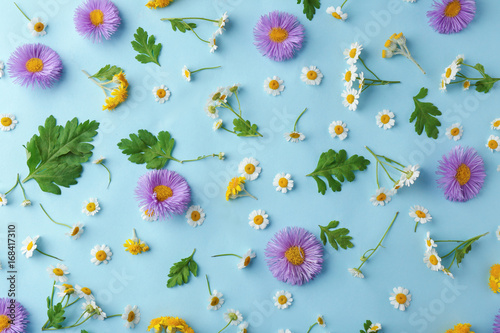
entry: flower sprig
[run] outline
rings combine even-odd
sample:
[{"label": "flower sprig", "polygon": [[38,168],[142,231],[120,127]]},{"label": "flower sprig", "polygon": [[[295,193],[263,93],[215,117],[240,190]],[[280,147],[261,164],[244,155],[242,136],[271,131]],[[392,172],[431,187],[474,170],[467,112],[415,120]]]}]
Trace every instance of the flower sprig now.
[{"label": "flower sprig", "polygon": [[143,241],[137,237],[137,234],[135,228],[133,230],[133,236],[131,239],[127,239],[125,243],[122,245],[125,247],[125,251],[126,251],[133,255],[142,254],[140,253],[146,252],[150,250],[149,246]]},{"label": "flower sprig", "polygon": [[190,333],[194,333],[194,330],[188,325],[184,319],[177,317],[163,316],[165,317],[160,317],[152,319],[147,329],[149,331],[153,330],[153,332],[158,333],[169,332]]},{"label": "flower sprig", "polygon": [[411,61],[425,74],[427,74],[420,65],[416,61],[412,56],[406,44],[406,38],[402,32],[398,34],[395,33],[386,41],[384,45],[386,49],[382,51],[382,58],[391,58],[395,55],[402,55]]},{"label": "flower sprig", "polygon": [[100,165],[104,167],[108,173],[108,183],[107,187],[109,188],[109,186],[111,182],[111,173],[107,166],[104,163],[105,159],[102,155],[101,157],[93,161],[93,164]]},{"label": "flower sprig", "polygon": [[332,17],[336,19],[341,21],[345,21],[347,19],[348,15],[347,13],[343,12],[343,8],[344,6],[348,1],[349,0],[344,0],[342,4],[340,6],[334,7],[336,6],[331,6],[327,8],[326,13],[332,15]]},{"label": "flower sprig", "polygon": [[20,182],[20,177],[17,173],[16,182],[13,187],[8,190],[8,191],[4,193],[0,193],[0,207],[3,206],[7,205],[8,201],[7,199],[7,195],[13,191],[17,186],[18,185],[21,187],[24,199],[20,206],[24,206],[23,207],[31,206],[31,201],[26,197],[26,193],[21,181]]},{"label": "flower sprig", "polygon": [[36,251],[41,254],[54,259],[61,261],[63,261],[63,260],[57,257],[48,254],[42,251],[38,248],[37,242],[40,237],[38,235],[34,237],[28,236],[22,243],[21,253],[27,258],[29,258],[33,256],[34,251]]},{"label": "flower sprig", "polygon": [[466,323],[464,324],[461,323],[454,325],[453,329],[450,329],[445,332],[447,333],[475,333],[470,331],[471,327],[471,324]]},{"label": "flower sprig", "polygon": [[308,333],[316,326],[326,327],[326,324],[322,315],[318,315],[318,316],[315,322],[311,325],[307,331],[307,333]]},{"label": "flower sprig", "polygon": [[[245,188],[246,177],[234,177],[229,181],[226,192],[225,196],[227,202],[231,199],[236,199],[240,197],[244,197],[247,196],[252,198],[256,200],[258,200],[255,196],[251,195]],[[244,194],[240,193],[244,192]]]},{"label": "flower sprig", "polygon": [[81,71],[98,86],[101,88],[105,96],[105,104],[101,109],[111,111],[115,109],[128,98],[128,82],[125,75],[120,67],[108,65],[106,65],[93,75],[90,74],[84,70]]},{"label": "flower sprig", "polygon": [[35,17],[31,19],[24,13],[18,5],[14,1],[14,4],[17,8],[29,22],[28,24],[28,28],[34,37],[38,37],[46,35],[46,31],[45,30],[47,26],[46,22],[45,22],[39,17]]},{"label": "flower sprig", "polygon": [[297,143],[304,140],[305,139],[305,135],[304,134],[297,131],[297,126],[298,122],[304,113],[306,112],[307,108],[305,108],[299,115],[294,124],[293,130],[291,132],[287,133],[284,134],[285,139],[289,142]]},{"label": "flower sprig", "polygon": [[397,211],[392,221],[381,239],[375,248],[370,249],[364,252],[361,258],[360,257],[361,263],[357,268],[349,268],[348,270],[354,277],[363,278],[364,278],[364,274],[362,273],[361,268],[373,255],[382,245],[383,240],[384,240],[395,221],[399,213]]},{"label": "flower sprig", "polygon": [[[466,56],[462,55],[458,55],[454,61],[447,67],[446,67],[444,72],[441,76],[440,90],[446,91],[448,85],[457,84],[461,84],[464,90],[468,90],[471,86],[475,86],[478,92],[488,93],[493,87],[496,82],[500,80],[500,78],[494,78],[487,74],[483,65],[479,63],[473,66],[464,62]],[[476,71],[480,77],[469,77],[462,72],[461,73],[462,65]]]},{"label": "flower sprig", "polygon": [[190,70],[186,67],[188,66],[184,66],[182,70],[182,75],[186,81],[190,82],[192,74],[206,70],[221,68],[222,66],[207,67],[201,68],[194,70]]},{"label": "flower sprig", "polygon": [[238,266],[239,269],[243,269],[249,266],[252,261],[256,256],[256,254],[250,249],[242,256],[235,254],[231,253],[214,255],[211,257],[218,257],[233,256],[239,258],[240,260],[237,266]]},{"label": "flower sprig", "polygon": [[372,333],[381,332],[382,328],[382,325],[379,323],[372,323],[372,321],[370,320],[366,320],[366,321],[363,325],[364,330],[360,330],[360,333]]},{"label": "flower sprig", "polygon": [[41,208],[45,214],[53,223],[69,228],[70,230],[66,235],[73,238],[75,240],[79,238],[83,234],[84,230],[84,226],[82,223],[78,222],[72,226],[68,225],[68,224],[57,222],[51,218],[51,217],[46,211],[42,205],[41,203],[40,206]]}]

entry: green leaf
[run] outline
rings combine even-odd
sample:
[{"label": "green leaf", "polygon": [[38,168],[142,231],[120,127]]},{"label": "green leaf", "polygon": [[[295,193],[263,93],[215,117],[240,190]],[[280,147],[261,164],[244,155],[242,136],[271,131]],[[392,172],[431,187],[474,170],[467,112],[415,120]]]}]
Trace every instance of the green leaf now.
[{"label": "green leaf", "polygon": [[326,245],[327,239],[333,249],[338,250],[339,246],[343,249],[351,248],[355,245],[350,241],[354,238],[348,235],[350,231],[346,228],[342,228],[336,229],[340,223],[337,221],[331,221],[327,226],[323,226],[319,225],[320,231],[320,238],[323,244]]},{"label": "green leaf", "polygon": [[28,159],[27,163],[30,173],[23,182],[25,182],[31,179],[35,179],[43,191],[55,194],[61,194],[60,186],[68,187],[77,184],[76,178],[79,178],[83,169],[81,164],[87,161],[91,157],[94,146],[89,143],[97,134],[97,130],[99,126],[99,122],[87,120],[79,125],[77,118],[68,121],[64,127],[56,124],[56,120],[52,115],[46,119],[44,126],[39,126],[39,135],[35,134],[27,144],[26,147]]},{"label": "green leaf", "polygon": [[485,73],[485,69],[483,65],[479,63],[472,67],[475,68],[484,78],[486,74]]},{"label": "green leaf", "polygon": [[438,108],[431,103],[427,102],[421,102],[420,100],[426,97],[428,93],[428,88],[421,88],[420,92],[415,96],[413,98],[415,106],[415,110],[411,115],[409,122],[412,123],[416,118],[415,126],[415,130],[418,135],[421,135],[424,129],[428,137],[431,138],[437,139],[439,132],[438,127],[442,125],[439,120],[435,117],[442,115]]},{"label": "green leaf", "polygon": [[153,134],[146,130],[139,130],[137,134],[129,134],[130,139],[123,139],[117,144],[122,153],[129,156],[129,161],[138,164],[146,164],[147,169],[160,169],[167,165],[170,160],[174,159],[172,156],[172,152],[175,142],[168,131],[160,131],[157,138]]},{"label": "green leaf", "polygon": [[177,31],[178,30],[183,33],[184,33],[188,30],[192,30],[198,26],[194,23],[188,23],[181,19],[174,18],[172,19],[167,20],[170,21],[173,31]]},{"label": "green leaf", "polygon": [[372,324],[373,323],[369,320],[368,320],[363,324],[364,330],[360,330],[360,333],[367,333],[370,328]]},{"label": "green leaf", "polygon": [[337,192],[341,191],[341,185],[345,180],[352,182],[355,178],[354,171],[363,171],[371,162],[362,156],[354,155],[347,159],[347,154],[345,150],[340,150],[338,153],[331,149],[326,152],[322,153],[319,159],[316,169],[311,173],[306,176],[312,176],[318,186],[318,192],[324,195],[326,192],[326,184],[320,177],[326,178],[329,186],[333,192]]},{"label": "green leaf", "polygon": [[316,12],[316,9],[319,9],[321,4],[320,5],[320,0],[297,0],[297,4],[300,4],[302,1],[304,6],[303,12],[309,20],[312,20]]},{"label": "green leaf", "polygon": [[118,67],[114,65],[112,66],[108,64],[100,69],[97,73],[89,77],[91,78],[95,78],[101,81],[109,81],[113,79],[114,75],[116,75],[123,71],[122,68]]},{"label": "green leaf", "polygon": [[137,60],[142,63],[148,63],[152,62],[160,66],[161,66],[158,60],[159,55],[162,47],[161,43],[155,45],[155,39],[154,35],[150,35],[148,39],[148,34],[143,28],[139,27],[134,35],[135,40],[131,42],[132,45],[135,51],[139,53],[136,57]]},{"label": "green leaf", "polygon": [[89,333],[87,331],[82,329],[81,332],[82,333]]},{"label": "green leaf", "polygon": [[178,262],[173,264],[168,275],[169,278],[167,282],[167,287],[170,288],[174,287],[177,285],[181,285],[185,284],[189,282],[189,277],[191,273],[196,277],[197,273],[198,267],[196,263],[193,259],[196,249],[192,252],[192,255],[186,258],[182,259]]},{"label": "green leaf", "polygon": [[241,119],[236,117],[233,121],[234,128],[233,129],[237,134],[237,136],[245,137],[252,136],[258,136],[258,128],[256,124],[251,124],[250,121]]},{"label": "green leaf", "polygon": [[500,80],[500,79],[495,78],[491,78],[489,75],[485,74],[484,76],[485,78],[481,80],[479,80],[475,83],[476,89],[476,91],[480,92],[487,93],[491,90],[496,82]]}]

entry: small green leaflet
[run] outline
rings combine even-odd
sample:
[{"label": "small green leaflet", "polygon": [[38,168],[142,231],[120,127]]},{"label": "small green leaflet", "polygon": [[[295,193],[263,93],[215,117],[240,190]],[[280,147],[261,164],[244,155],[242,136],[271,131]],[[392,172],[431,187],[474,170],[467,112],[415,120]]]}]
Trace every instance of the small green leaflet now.
[{"label": "small green leaflet", "polygon": [[168,275],[169,279],[167,282],[167,287],[170,288],[174,287],[177,285],[182,285],[188,283],[191,272],[197,278],[198,267],[197,263],[192,259],[197,249],[194,249],[192,255],[186,258],[182,259],[171,267]]},{"label": "small green leaflet", "polygon": [[478,63],[474,66],[473,66],[483,77],[483,79],[479,80],[475,83],[476,89],[476,91],[480,92],[487,93],[493,88],[494,84],[498,81],[500,81],[500,79],[496,78],[493,78],[487,74],[485,72],[484,66]]},{"label": "small green leaflet", "polygon": [[175,144],[175,140],[170,135],[168,131],[160,131],[157,138],[148,131],[143,129],[138,131],[138,134],[129,134],[130,139],[122,139],[118,144],[119,149],[121,149],[123,154],[129,155],[129,161],[138,164],[146,164],[147,169],[160,169],[167,165],[167,164],[171,159],[175,160],[171,154]]},{"label": "small green leaflet", "polygon": [[100,69],[97,73],[89,77],[91,78],[95,78],[101,81],[109,81],[113,79],[113,76],[118,74],[123,71],[122,68],[118,67],[114,65],[112,66],[108,64]]},{"label": "small green leaflet", "polygon": [[69,187],[78,183],[75,179],[79,178],[83,169],[81,164],[87,161],[91,157],[94,146],[90,144],[97,134],[97,130],[99,126],[98,122],[88,120],[79,124],[78,119],[74,118],[66,123],[64,127],[56,124],[56,120],[52,115],[46,119],[44,126],[39,126],[39,135],[34,135],[26,146],[27,158],[27,163],[30,173],[23,181],[23,183],[31,179],[35,179],[39,185],[42,191],[57,194],[61,194],[61,190],[59,186]]},{"label": "small green leaflet", "polygon": [[152,62],[160,66],[161,66],[158,60],[159,55],[162,48],[162,43],[155,44],[155,39],[154,35],[149,36],[148,40],[148,34],[143,28],[139,27],[137,30],[136,34],[134,34],[135,40],[131,42],[132,46],[136,52],[140,53],[135,57],[139,62],[144,64]]},{"label": "small green leaflet", "polygon": [[81,330],[81,333],[87,333],[89,332],[85,330]]},{"label": "small green leaflet", "polygon": [[64,317],[65,311],[61,303],[56,304],[56,305],[51,307],[50,304],[50,297],[48,297],[47,301],[48,309],[47,311],[48,321],[44,328],[48,328],[53,327],[56,329],[60,329],[63,327],[62,324],[66,318]]},{"label": "small green leaflet", "polygon": [[372,324],[373,323],[369,320],[368,320],[363,324],[364,330],[360,330],[360,333],[367,333],[370,328]]},{"label": "small green leaflet", "polygon": [[319,225],[321,231],[320,236],[321,241],[325,246],[328,241],[333,248],[338,251],[339,247],[345,250],[346,249],[354,247],[354,245],[351,241],[352,237],[348,235],[350,231],[345,228],[340,228],[336,229],[340,223],[337,221],[331,221],[327,226],[323,226]]},{"label": "small green leaflet", "polygon": [[188,30],[192,30],[198,26],[194,23],[188,23],[184,21],[181,19],[168,19],[168,21],[170,21],[173,31],[175,31],[179,30],[180,32],[184,33]]},{"label": "small green leaflet", "polygon": [[412,123],[416,118],[415,126],[415,130],[418,135],[421,135],[424,129],[428,137],[436,139],[438,138],[439,131],[438,127],[442,125],[436,117],[442,115],[438,108],[431,103],[427,102],[421,102],[420,100],[426,97],[428,93],[428,88],[421,88],[420,92],[415,96],[413,98],[415,106],[415,110],[411,115],[409,122]]},{"label": "small green leaflet", "polygon": [[237,136],[247,137],[252,136],[260,136],[257,131],[259,127],[255,124],[251,124],[250,121],[246,120],[246,121],[240,118],[235,118],[233,121],[234,129],[233,129],[237,134]]},{"label": "small green leaflet", "polygon": [[352,182],[355,178],[354,171],[364,171],[371,162],[362,156],[354,155],[347,159],[347,154],[345,150],[340,150],[338,153],[331,149],[326,152],[322,153],[319,159],[316,169],[311,173],[307,175],[312,177],[317,182],[318,192],[324,195],[327,189],[326,184],[320,177],[326,178],[329,186],[333,192],[337,192],[341,191],[341,185],[345,180]]},{"label": "small green leaflet", "polygon": [[300,4],[302,1],[304,6],[303,12],[309,20],[312,20],[316,12],[316,9],[319,9],[321,4],[320,5],[320,0],[297,0],[297,4]]}]

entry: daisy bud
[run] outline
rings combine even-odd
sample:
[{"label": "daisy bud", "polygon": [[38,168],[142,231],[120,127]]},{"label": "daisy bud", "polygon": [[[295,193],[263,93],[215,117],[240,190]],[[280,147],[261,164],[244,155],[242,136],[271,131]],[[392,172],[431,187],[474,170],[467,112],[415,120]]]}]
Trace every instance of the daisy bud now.
[{"label": "daisy bud", "polygon": [[222,93],[218,92],[217,93],[213,95],[212,100],[215,101],[219,100],[221,96],[221,94]]},{"label": "daisy bud", "polygon": [[236,84],[229,89],[232,93],[233,93],[237,92],[239,87],[239,84]]},{"label": "daisy bud", "polygon": [[224,160],[225,158],[225,153],[224,152],[220,152],[219,155],[219,160]]},{"label": "daisy bud", "polygon": [[391,58],[393,56],[393,52],[390,50],[382,50],[382,57],[385,58]]}]

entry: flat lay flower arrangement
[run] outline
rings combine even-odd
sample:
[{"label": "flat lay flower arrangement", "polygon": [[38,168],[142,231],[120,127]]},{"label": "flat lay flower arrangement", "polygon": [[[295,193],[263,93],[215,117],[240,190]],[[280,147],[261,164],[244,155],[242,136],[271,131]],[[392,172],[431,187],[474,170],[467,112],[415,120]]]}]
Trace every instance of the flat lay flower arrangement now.
[{"label": "flat lay flower arrangement", "polygon": [[283,1],[278,3],[169,0],[136,1],[82,0],[75,2],[6,2],[0,18],[4,33],[0,37],[0,136],[3,154],[0,172],[0,275],[0,333],[62,331],[86,333],[136,330],[155,332],[377,332],[500,332],[499,296],[500,292],[500,228],[497,210],[500,163],[500,115],[497,104],[499,74],[494,58],[500,48],[488,32],[494,28],[500,4],[461,0],[392,0],[387,3],[315,0]]}]

